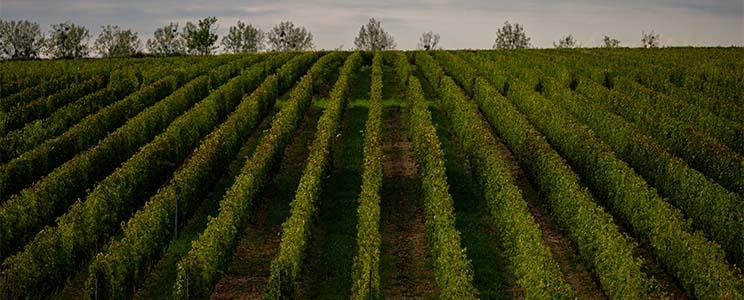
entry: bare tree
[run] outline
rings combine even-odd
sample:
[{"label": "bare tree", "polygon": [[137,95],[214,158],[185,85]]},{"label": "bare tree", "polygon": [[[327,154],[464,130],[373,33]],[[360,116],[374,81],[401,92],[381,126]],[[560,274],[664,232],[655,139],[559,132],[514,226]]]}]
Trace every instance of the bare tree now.
[{"label": "bare tree", "polygon": [[236,26],[231,26],[229,30],[229,34],[222,39],[222,44],[227,52],[235,53],[256,52],[262,50],[264,47],[264,39],[265,35],[263,31],[250,24],[246,24],[240,21],[239,20]]},{"label": "bare tree", "polygon": [[568,34],[570,35],[562,37],[557,43],[554,42],[553,44],[555,48],[576,48],[578,47],[576,42],[572,34]]},{"label": "bare tree", "polygon": [[362,26],[357,37],[356,37],[354,42],[356,47],[360,50],[370,51],[383,50],[390,50],[395,49],[396,45],[392,36],[383,29],[380,22],[375,20],[374,18],[370,18],[368,24]]},{"label": "bare tree", "polygon": [[67,20],[66,22],[52,25],[52,29],[49,33],[49,38],[47,39],[46,48],[48,55],[55,58],[80,58],[86,56],[89,50],[88,41],[90,39],[90,35],[88,29],[82,26],[76,25]]},{"label": "bare tree", "polygon": [[313,48],[313,41],[312,43],[313,35],[302,26],[295,27],[292,22],[286,21],[276,25],[267,33],[267,38],[270,49],[274,51],[301,51],[308,50]]},{"label": "bare tree", "polygon": [[102,26],[102,31],[99,35],[94,44],[94,48],[104,57],[122,57],[135,55],[140,48],[141,44],[136,32],[129,30],[122,30],[117,26],[106,25],[108,26]]},{"label": "bare tree", "polygon": [[178,23],[169,23],[169,24],[157,29],[154,33],[154,39],[147,39],[147,47],[151,53],[161,55],[185,54],[185,42],[183,36],[178,31]]},{"label": "bare tree", "polygon": [[497,30],[497,35],[493,49],[517,49],[526,48],[530,47],[530,38],[526,36],[526,34],[523,28],[520,24],[516,23],[512,25],[507,21],[504,26]]},{"label": "bare tree", "polygon": [[186,47],[190,54],[201,55],[210,55],[212,51],[218,47],[214,46],[218,38],[215,25],[217,21],[217,17],[208,17],[198,21],[198,25],[188,22],[184,28],[182,34],[186,42]]},{"label": "bare tree", "polygon": [[0,20],[0,57],[16,59],[25,59],[38,57],[44,46],[44,39],[38,23],[32,22],[26,20],[18,21],[15,20],[9,21]]},{"label": "bare tree", "polygon": [[620,41],[618,40],[605,35],[603,39],[603,47],[606,48],[618,48],[620,43]]},{"label": "bare tree", "polygon": [[641,40],[643,48],[658,48],[660,44],[660,35],[655,33],[652,31],[653,32],[646,34],[648,33],[643,32],[642,34],[642,38]]},{"label": "bare tree", "polygon": [[439,43],[440,39],[440,35],[436,34],[431,31],[427,32],[424,32],[420,38],[417,47],[418,49],[429,50],[435,50],[440,48]]}]

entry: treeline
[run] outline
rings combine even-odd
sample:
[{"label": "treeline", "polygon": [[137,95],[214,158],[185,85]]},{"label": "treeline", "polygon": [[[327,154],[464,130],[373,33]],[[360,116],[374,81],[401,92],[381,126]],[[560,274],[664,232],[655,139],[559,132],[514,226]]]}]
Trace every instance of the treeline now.
[{"label": "treeline", "polygon": [[179,30],[179,23],[170,23],[155,30],[152,38],[145,41],[146,53],[137,32],[114,25],[101,26],[101,31],[95,40],[90,45],[91,33],[88,28],[68,21],[52,25],[46,36],[38,23],[25,20],[0,20],[0,59],[32,59],[44,57],[55,58],[81,58],[96,55],[103,57],[126,57],[152,55],[157,56],[192,55],[210,55],[221,46],[226,53],[249,53],[263,50],[276,51],[304,51],[314,48],[312,33],[302,26],[295,26],[293,22],[285,21],[273,26],[271,30],[265,32],[255,26],[238,21],[236,25],[229,28],[229,33],[217,44],[219,38],[216,32],[217,17],[207,17],[194,23],[188,22]]},{"label": "treeline", "polygon": [[[312,33],[302,26],[296,26],[290,21],[280,22],[267,31],[241,21],[230,27],[227,35],[220,40],[216,32],[217,17],[207,17],[194,23],[188,22],[180,29],[178,23],[170,23],[154,30],[152,39],[147,39],[143,46],[137,32],[114,25],[101,26],[101,32],[90,46],[91,32],[86,27],[75,24],[70,21],[51,25],[51,29],[44,35],[38,23],[25,20],[0,20],[0,59],[32,59],[44,57],[55,58],[81,58],[90,56],[111,57],[182,55],[209,55],[221,48],[224,53],[246,53],[262,51],[306,51],[314,48]],[[363,51],[392,50],[397,47],[394,38],[382,28],[381,22],[371,18],[366,25],[363,25],[354,41],[355,48]],[[512,24],[507,21],[503,26],[497,29],[493,49],[519,49],[532,47],[523,26],[517,23]],[[423,32],[416,47],[421,50],[430,50],[441,49],[439,33]],[[643,32],[640,40],[642,48],[655,48],[660,46],[660,35],[653,32]],[[553,43],[555,48],[581,48],[572,35],[570,34]],[[605,35],[601,42],[602,48],[620,48],[620,41]]]}]

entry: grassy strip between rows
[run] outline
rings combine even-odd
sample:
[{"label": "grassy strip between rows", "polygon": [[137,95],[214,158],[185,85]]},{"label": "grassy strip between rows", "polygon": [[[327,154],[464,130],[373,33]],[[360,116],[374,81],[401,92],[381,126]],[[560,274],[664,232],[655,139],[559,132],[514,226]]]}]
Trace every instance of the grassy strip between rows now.
[{"label": "grassy strip between rows", "polygon": [[[414,105],[412,119],[412,141],[414,153],[422,186],[424,201],[425,223],[435,271],[435,277],[443,299],[476,299],[478,293],[473,283],[473,270],[465,250],[462,246],[460,234],[455,227],[455,216],[453,199],[449,193],[444,160],[444,155],[437,137],[436,130],[431,124],[431,116],[426,107],[426,112],[421,111],[424,100],[421,86],[417,79],[410,77],[407,96]],[[439,83],[442,79],[435,76],[443,74],[435,71],[425,61],[418,58],[425,56],[431,59],[427,54],[421,53],[416,55],[416,64],[430,82],[441,98],[448,98],[452,91],[435,84]]]},{"label": "grassy strip between rows", "polygon": [[[97,143],[108,134],[147,108],[175,91],[179,85],[187,82],[198,76],[209,72],[212,67],[220,66],[214,62],[209,62],[204,64],[173,70],[174,75],[162,78],[154,83],[145,87],[125,98],[87,117],[59,137],[47,141],[35,148],[0,166],[0,202],[41,178],[66,161]],[[217,73],[213,69],[211,73]],[[68,179],[74,181],[74,177]]]},{"label": "grassy strip between rows", "polygon": [[[544,138],[511,103],[485,81],[477,78],[474,85],[474,99],[486,118],[498,133],[507,143],[520,162],[529,173],[548,202],[554,217],[577,247],[579,254],[596,275],[608,298],[647,299],[654,296],[653,284],[646,274],[641,271],[641,260],[632,255],[635,247],[632,241],[622,234],[610,215],[599,206],[586,188],[582,187],[578,176]],[[455,74],[454,68],[461,66],[466,69],[467,64],[447,59],[440,60],[449,69],[451,74]],[[455,85],[450,79],[448,84]]]},{"label": "grassy strip between rows", "polygon": [[[64,212],[75,199],[84,195],[85,191],[112,171],[122,162],[138,151],[140,147],[148,143],[180,115],[209,94],[210,84],[210,76],[201,76],[131,119],[96,145],[68,161],[33,186],[12,197],[0,209],[0,244],[0,248],[6,256],[12,254],[43,226],[54,221],[54,217]],[[213,71],[212,73],[235,73],[253,60],[242,60]]]},{"label": "grassy strip between rows", "polygon": [[4,136],[8,133],[21,127],[25,124],[36,119],[45,118],[61,106],[74,101],[90,93],[92,93],[104,87],[107,83],[108,78],[100,76],[96,76],[83,82],[73,84],[67,88],[62,90],[47,97],[43,97],[22,105],[11,108],[8,112],[0,112],[0,136]]},{"label": "grassy strip between rows", "polygon": [[526,203],[519,189],[515,184],[507,166],[497,151],[496,141],[490,131],[489,125],[478,116],[478,108],[476,104],[466,100],[457,88],[441,95],[445,109],[448,113],[457,134],[468,156],[473,163],[483,190],[500,239],[504,246],[518,282],[524,291],[526,299],[570,299],[574,297],[574,291],[565,281],[557,263],[553,258],[549,248],[543,241],[540,229],[529,211]]},{"label": "grassy strip between rows", "polygon": [[282,225],[281,241],[278,252],[271,264],[270,275],[265,293],[266,299],[292,298],[295,291],[297,278],[300,273],[302,262],[310,236],[313,217],[317,209],[316,202],[322,191],[322,184],[330,164],[331,148],[339,130],[341,118],[349,91],[362,61],[361,55],[358,51],[349,57],[342,68],[339,77],[330,94],[330,100],[318,123],[315,137],[311,147],[306,166],[295,194],[295,198],[291,204],[290,216]]},{"label": "grassy strip between rows", "polygon": [[[246,162],[237,178],[221,201],[217,217],[210,219],[205,230],[192,244],[189,252],[177,265],[177,277],[173,289],[174,299],[197,299],[208,298],[214,285],[221,276],[222,270],[230,258],[239,230],[246,219],[253,200],[260,192],[268,179],[270,171],[277,161],[285,145],[290,139],[312,97],[313,75],[310,73],[302,77],[290,93],[290,98],[273,119],[271,128],[261,139],[251,158]],[[294,80],[290,81],[278,78],[289,86]],[[312,67],[311,72],[323,69]]]},{"label": "grassy strip between rows", "polygon": [[[688,222],[684,218],[681,212],[666,202],[638,175],[624,162],[617,158],[611,149],[598,140],[590,130],[575,120],[566,112],[554,106],[528,85],[518,79],[513,79],[506,82],[509,87],[507,98],[536,125],[559,150],[564,153],[592,187],[594,192],[605,200],[610,208],[632,227],[638,236],[647,241],[656,257],[682,284],[690,293],[701,299],[737,299],[742,296],[737,289],[737,280],[725,261],[723,252],[718,245],[709,241],[701,233],[691,233]],[[503,76],[505,69],[500,69]]]},{"label": "grassy strip between rows", "polygon": [[[190,109],[178,117],[161,133],[97,185],[87,196],[85,200],[76,202],[58,221],[58,225],[41,231],[32,242],[25,247],[22,252],[7,259],[3,266],[2,281],[3,293],[13,297],[46,294],[57,286],[48,282],[60,284],[78,270],[77,266],[91,257],[116,228],[121,219],[129,216],[150,193],[192,152],[193,147],[237,106],[246,91],[254,89],[260,82],[263,76],[263,67],[259,65],[260,69],[234,78],[210,94],[208,76],[201,77],[175,93],[171,99],[192,97],[199,100],[178,102],[162,102],[153,107],[158,114],[166,114],[168,110],[182,111],[173,107],[179,105]],[[236,74],[233,68],[224,68],[219,71]],[[235,66],[239,70],[248,62],[244,61]],[[227,76],[216,76],[226,80]]]},{"label": "grassy strip between rows", "polygon": [[372,66],[371,87],[369,103],[369,110],[364,133],[364,160],[361,191],[359,198],[359,205],[357,209],[357,230],[355,254],[353,261],[351,299],[381,299],[379,266],[381,238],[380,233],[380,192],[382,187],[383,171],[383,156],[381,136],[382,126],[382,90],[383,86],[382,54],[375,52],[373,59]]},{"label": "grassy strip between rows", "polygon": [[27,123],[22,127],[9,133],[0,139],[0,163],[5,163],[32,149],[48,139],[63,133],[72,126],[89,115],[105,106],[116,102],[135,91],[139,86],[137,78],[132,70],[113,72],[106,88],[87,95],[58,109],[46,118]]},{"label": "grassy strip between rows", "polygon": [[[174,221],[177,213],[179,219],[188,218],[219,177],[226,165],[242,146],[244,140],[263,117],[266,110],[283,91],[278,89],[278,77],[294,83],[309,67],[314,55],[297,56],[279,69],[276,75],[268,76],[255,91],[245,98],[225,122],[205,139],[194,153],[174,175],[168,184],[152,197],[142,210],[138,211],[123,227],[123,237],[112,242],[103,252],[98,254],[91,265],[86,287],[86,297],[101,299],[119,299],[131,297],[132,288],[139,282],[146,273],[146,267],[159,257],[160,251],[172,237]],[[256,75],[262,74],[263,70],[255,70]],[[250,76],[256,80],[264,76]]]}]

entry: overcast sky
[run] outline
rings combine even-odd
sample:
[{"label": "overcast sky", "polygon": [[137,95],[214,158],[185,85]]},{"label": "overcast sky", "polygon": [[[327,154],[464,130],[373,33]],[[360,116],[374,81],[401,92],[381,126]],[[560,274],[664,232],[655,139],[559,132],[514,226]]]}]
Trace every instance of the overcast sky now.
[{"label": "overcast sky", "polygon": [[440,34],[442,46],[446,48],[489,48],[493,45],[496,29],[506,21],[522,24],[535,47],[551,47],[553,42],[570,32],[582,46],[598,46],[604,34],[616,38],[625,46],[639,46],[642,31],[660,33],[663,45],[727,46],[744,44],[744,0],[577,0],[512,0],[422,0],[376,0],[370,1],[346,0],[295,1],[269,0],[236,1],[232,0],[147,1],[136,0],[0,0],[0,18],[5,19],[27,19],[41,23],[44,32],[49,31],[49,25],[67,20],[89,27],[93,36],[97,36],[101,25],[110,24],[137,31],[143,41],[151,37],[154,29],[170,22],[184,23],[208,16],[217,16],[220,37],[239,19],[266,29],[285,19],[305,27],[313,33],[316,49],[351,48],[358,30],[371,16],[381,21],[384,29],[393,35],[400,49],[414,49],[422,32],[431,30]]}]

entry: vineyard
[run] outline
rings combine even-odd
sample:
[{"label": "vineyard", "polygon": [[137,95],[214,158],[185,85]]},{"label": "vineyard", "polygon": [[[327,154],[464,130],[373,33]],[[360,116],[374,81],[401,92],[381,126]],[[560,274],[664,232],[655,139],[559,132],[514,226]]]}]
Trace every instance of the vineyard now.
[{"label": "vineyard", "polygon": [[64,60],[9,61],[0,63],[0,299],[477,299],[744,299],[744,51],[740,48],[666,48],[662,49],[583,49],[468,51],[282,52],[236,55]]}]

